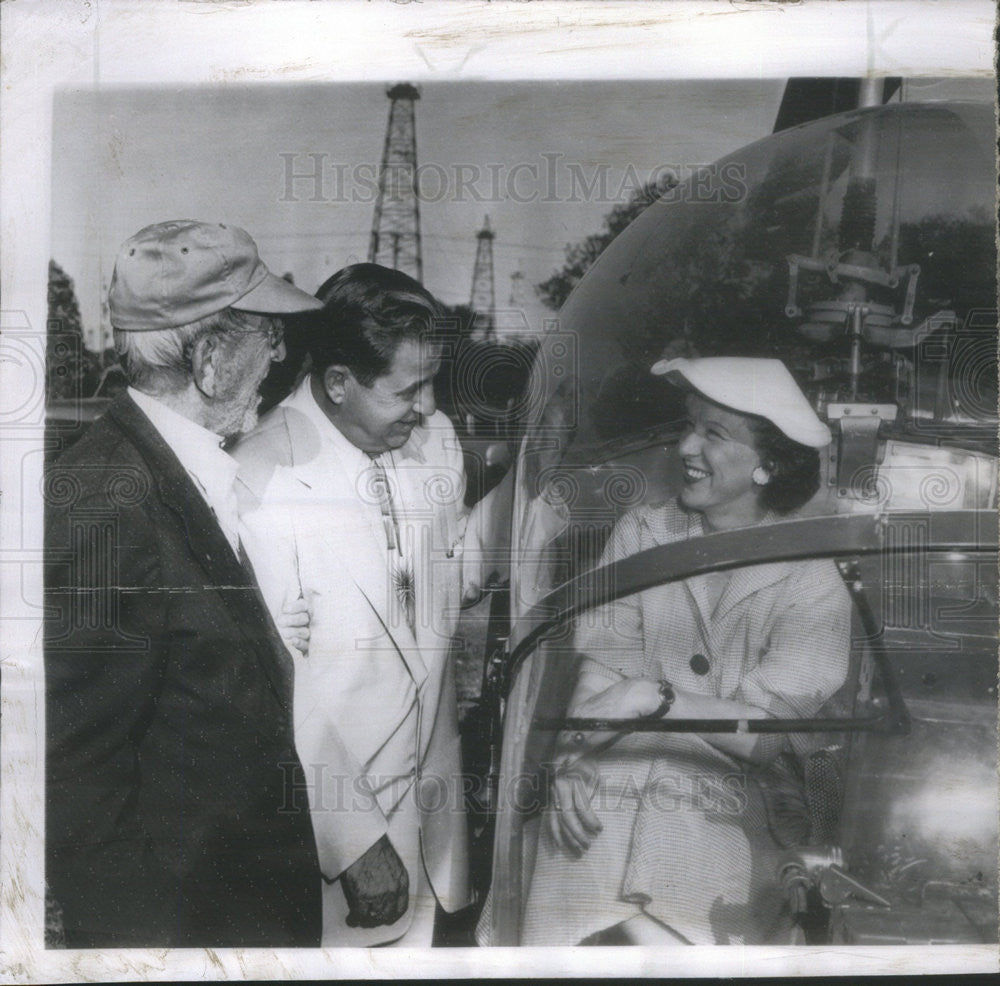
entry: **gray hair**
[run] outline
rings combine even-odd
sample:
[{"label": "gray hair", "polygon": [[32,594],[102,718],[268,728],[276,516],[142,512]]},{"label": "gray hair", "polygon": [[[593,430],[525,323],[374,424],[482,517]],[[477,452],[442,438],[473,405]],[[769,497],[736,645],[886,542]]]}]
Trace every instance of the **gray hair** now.
[{"label": "gray hair", "polygon": [[114,346],[130,386],[154,396],[175,393],[186,388],[191,376],[191,356],[195,345],[204,336],[214,333],[222,335],[232,332],[256,331],[261,328],[261,317],[230,308],[226,308],[196,321],[167,329],[149,330],[123,330],[113,326]]}]

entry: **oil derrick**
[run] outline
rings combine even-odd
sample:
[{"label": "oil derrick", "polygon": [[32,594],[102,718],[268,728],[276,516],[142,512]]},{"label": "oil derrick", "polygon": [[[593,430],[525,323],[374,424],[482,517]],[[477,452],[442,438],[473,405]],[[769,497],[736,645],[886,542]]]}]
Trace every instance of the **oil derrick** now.
[{"label": "oil derrick", "polygon": [[510,274],[511,287],[507,305],[512,309],[523,310],[525,306],[524,283],[524,275],[519,268]]},{"label": "oil derrick", "polygon": [[418,89],[409,83],[400,83],[387,89],[386,94],[391,101],[379,180],[379,184],[368,254],[369,261],[400,270],[422,282],[422,262],[419,205],[415,184],[417,162],[414,103],[420,97]]},{"label": "oil derrick", "polygon": [[477,249],[473,273],[470,300],[470,307],[473,313],[473,336],[478,339],[491,340],[494,335],[494,322],[495,300],[493,255],[492,247],[495,234],[486,215],[483,228],[477,233]]},{"label": "oil derrick", "polygon": [[491,323],[494,341],[510,343],[515,342],[529,332],[528,309],[525,294],[525,276],[519,268],[510,274],[510,289],[506,306],[495,309],[492,314]]}]

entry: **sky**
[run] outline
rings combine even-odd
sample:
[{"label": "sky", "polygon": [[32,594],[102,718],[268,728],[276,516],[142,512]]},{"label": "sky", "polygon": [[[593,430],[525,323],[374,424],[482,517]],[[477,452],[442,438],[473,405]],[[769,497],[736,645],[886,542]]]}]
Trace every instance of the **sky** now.
[{"label": "sky", "polygon": [[[118,245],[143,225],[171,218],[192,218],[241,224],[257,240],[263,259],[275,273],[293,272],[296,283],[311,291],[344,264],[366,259],[374,209],[373,178],[382,153],[390,102],[382,84],[295,85],[270,84],[220,87],[158,87],[65,91],[56,94],[53,121],[53,256],[75,281],[86,327],[100,320],[101,284],[108,282]],[[448,304],[469,302],[477,233],[488,214],[492,229],[497,305],[508,302],[515,270],[524,274],[524,296],[562,264],[565,245],[598,230],[606,213],[663,165],[685,168],[711,161],[770,132],[780,99],[781,81],[744,82],[425,83],[415,107],[425,285]]]},{"label": "sky", "polygon": [[[311,292],[341,266],[366,259],[375,203],[374,174],[381,159],[390,102],[384,84],[231,84],[221,85],[64,89],[56,92],[53,110],[52,256],[74,280],[88,343],[94,347],[102,304],[119,244],[146,224],[180,217],[225,222],[245,227],[258,242],[263,259],[276,274],[291,272],[297,284]],[[663,168],[681,175],[770,134],[785,84],[782,79],[732,80],[426,83],[415,106],[425,285],[447,304],[469,303],[477,233],[488,214],[492,229],[497,307],[509,304],[515,271],[523,274],[520,300],[531,330],[539,330],[545,313],[532,288],[562,265],[565,247],[600,229],[605,214]],[[962,94],[961,80],[922,86],[930,96]]]}]

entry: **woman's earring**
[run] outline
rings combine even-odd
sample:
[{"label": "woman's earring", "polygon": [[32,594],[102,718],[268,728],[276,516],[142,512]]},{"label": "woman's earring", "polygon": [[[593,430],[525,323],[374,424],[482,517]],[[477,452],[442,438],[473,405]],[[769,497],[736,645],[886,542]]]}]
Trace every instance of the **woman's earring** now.
[{"label": "woman's earring", "polygon": [[752,472],[751,477],[753,483],[758,486],[764,486],[768,484],[771,478],[770,474],[761,466],[756,466]]}]

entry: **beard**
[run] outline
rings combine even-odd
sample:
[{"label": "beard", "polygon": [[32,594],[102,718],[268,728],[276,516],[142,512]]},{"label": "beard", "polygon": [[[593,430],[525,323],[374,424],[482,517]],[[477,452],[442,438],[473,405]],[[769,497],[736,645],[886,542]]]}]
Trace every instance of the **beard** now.
[{"label": "beard", "polygon": [[259,419],[258,409],[261,399],[258,394],[251,405],[244,411],[239,434],[244,435],[250,432],[257,426]]},{"label": "beard", "polygon": [[258,409],[262,399],[259,389],[267,375],[271,364],[271,354],[269,346],[261,348],[261,339],[266,346],[266,338],[239,340],[243,348],[236,348],[226,354],[228,361],[221,392],[213,403],[214,430],[228,440],[253,430],[258,423]]},{"label": "beard", "polygon": [[259,420],[258,409],[262,398],[255,388],[252,393],[243,393],[223,403],[215,409],[211,430],[222,436],[227,441],[246,434],[255,428]]}]

